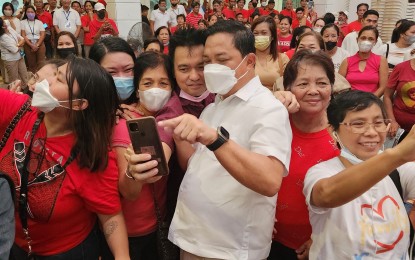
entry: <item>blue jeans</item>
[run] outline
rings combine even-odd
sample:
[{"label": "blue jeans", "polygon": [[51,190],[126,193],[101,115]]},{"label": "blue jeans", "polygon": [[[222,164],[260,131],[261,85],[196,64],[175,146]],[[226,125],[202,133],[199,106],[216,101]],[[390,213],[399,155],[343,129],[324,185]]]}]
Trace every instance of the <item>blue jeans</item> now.
[{"label": "blue jeans", "polygon": [[46,256],[32,255],[29,257],[27,256],[27,252],[22,249],[15,244],[14,243],[13,247],[11,251],[10,260],[27,260],[25,259],[32,260],[94,260],[99,259],[99,238],[98,229],[97,225],[96,225],[86,239],[74,248],[62,253],[50,256]]}]

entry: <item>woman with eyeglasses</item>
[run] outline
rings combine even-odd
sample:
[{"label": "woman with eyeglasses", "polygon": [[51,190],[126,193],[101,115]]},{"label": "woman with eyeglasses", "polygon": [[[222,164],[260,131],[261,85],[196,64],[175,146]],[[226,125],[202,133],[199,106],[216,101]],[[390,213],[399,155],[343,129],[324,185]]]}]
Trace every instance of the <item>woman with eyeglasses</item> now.
[{"label": "woman with eyeglasses", "polygon": [[[311,226],[313,231],[311,237],[314,242],[311,246],[309,259],[349,259],[353,258],[384,259],[408,259],[409,233],[409,222],[403,201],[415,198],[415,128],[413,128],[406,138],[394,148],[382,151],[382,147],[389,129],[391,121],[386,117],[386,112],[381,100],[372,93],[360,91],[350,91],[339,94],[336,98],[332,99],[327,110],[328,121],[333,131],[333,135],[341,151],[340,156],[318,164],[309,170],[304,181],[304,193],[308,206]],[[396,177],[396,181],[391,180]]]}]

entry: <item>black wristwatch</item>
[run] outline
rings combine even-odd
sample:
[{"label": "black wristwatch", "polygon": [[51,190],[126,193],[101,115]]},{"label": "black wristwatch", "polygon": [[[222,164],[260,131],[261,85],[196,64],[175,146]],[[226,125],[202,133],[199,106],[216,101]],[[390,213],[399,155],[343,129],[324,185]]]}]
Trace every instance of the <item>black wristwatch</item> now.
[{"label": "black wristwatch", "polygon": [[216,150],[229,140],[229,133],[224,127],[220,126],[217,128],[218,138],[211,144],[206,146],[209,150],[214,151]]}]

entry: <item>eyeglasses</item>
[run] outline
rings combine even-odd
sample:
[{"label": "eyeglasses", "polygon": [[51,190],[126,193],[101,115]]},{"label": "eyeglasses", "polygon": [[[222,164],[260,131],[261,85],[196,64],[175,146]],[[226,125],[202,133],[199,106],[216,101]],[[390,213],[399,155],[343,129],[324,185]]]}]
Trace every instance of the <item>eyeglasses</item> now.
[{"label": "eyeglasses", "polygon": [[361,134],[367,132],[370,126],[373,126],[374,130],[381,133],[386,132],[387,132],[392,121],[389,119],[379,119],[374,122],[370,123],[362,120],[353,121],[348,123],[344,122],[343,122],[339,124],[344,125],[350,128],[353,133],[357,134]]}]

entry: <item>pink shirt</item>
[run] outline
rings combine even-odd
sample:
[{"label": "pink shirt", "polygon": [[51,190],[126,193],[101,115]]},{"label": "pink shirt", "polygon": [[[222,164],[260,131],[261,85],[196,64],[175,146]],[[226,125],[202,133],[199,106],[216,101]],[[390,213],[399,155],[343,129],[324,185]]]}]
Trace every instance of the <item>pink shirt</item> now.
[{"label": "pink shirt", "polygon": [[369,57],[366,62],[366,66],[362,73],[359,69],[360,58],[358,53],[348,58],[347,59],[348,65],[347,69],[346,78],[349,82],[352,89],[361,90],[361,91],[370,92],[374,93],[378,88],[379,82],[379,71],[381,59],[381,56],[375,54],[371,52]]},{"label": "pink shirt", "polygon": [[[130,237],[143,236],[155,231],[157,222],[155,213],[154,202],[151,187],[149,184],[145,184],[142,189],[139,196],[135,201],[131,201],[121,198],[121,203],[127,228],[127,232]],[[174,118],[184,113],[179,99],[173,90],[172,96],[167,103],[155,116],[157,122],[162,120]],[[127,147],[131,142],[125,120],[120,118],[120,122],[115,127],[112,139],[112,147]],[[167,177],[164,177],[155,183],[155,192],[160,209],[164,215],[165,210]],[[163,127],[159,127],[158,130],[161,141],[169,146],[173,153],[174,149],[174,141],[171,133],[166,132]],[[137,119],[142,116],[136,114]]]}]

